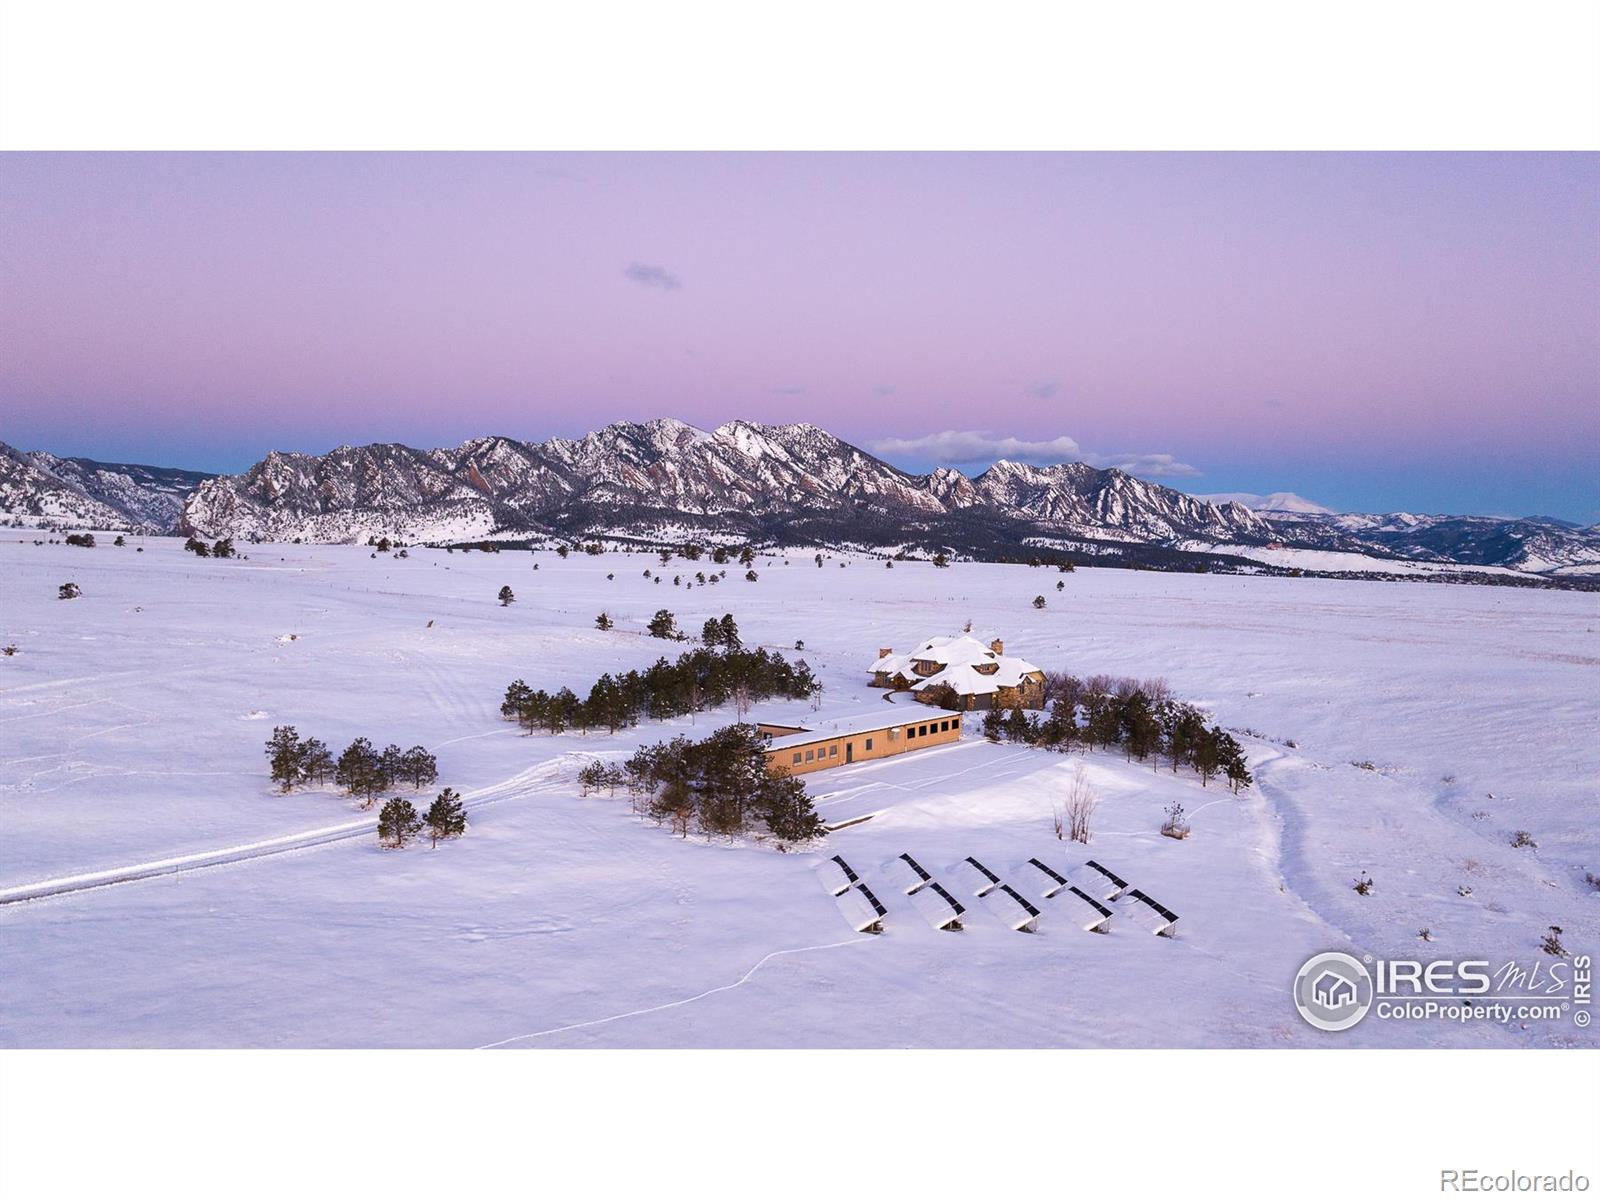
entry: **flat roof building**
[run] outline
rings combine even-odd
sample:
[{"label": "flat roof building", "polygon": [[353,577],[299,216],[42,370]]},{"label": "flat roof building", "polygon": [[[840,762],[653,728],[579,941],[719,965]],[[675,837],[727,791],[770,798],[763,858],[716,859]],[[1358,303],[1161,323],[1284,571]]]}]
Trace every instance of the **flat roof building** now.
[{"label": "flat roof building", "polygon": [[903,711],[862,714],[829,722],[827,726],[814,729],[766,724],[758,727],[772,737],[766,752],[769,770],[800,774],[862,761],[868,761],[953,742],[961,737],[962,714],[953,712],[924,712],[914,715]]}]

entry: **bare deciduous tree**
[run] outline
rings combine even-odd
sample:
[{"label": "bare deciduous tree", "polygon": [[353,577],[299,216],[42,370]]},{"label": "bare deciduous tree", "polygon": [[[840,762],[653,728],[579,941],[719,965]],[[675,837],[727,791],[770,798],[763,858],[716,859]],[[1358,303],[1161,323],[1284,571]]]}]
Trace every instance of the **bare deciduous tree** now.
[{"label": "bare deciduous tree", "polygon": [[1068,834],[1071,840],[1087,844],[1091,836],[1091,820],[1098,805],[1098,801],[1084,765],[1080,763],[1075,768],[1067,796],[1066,815]]}]

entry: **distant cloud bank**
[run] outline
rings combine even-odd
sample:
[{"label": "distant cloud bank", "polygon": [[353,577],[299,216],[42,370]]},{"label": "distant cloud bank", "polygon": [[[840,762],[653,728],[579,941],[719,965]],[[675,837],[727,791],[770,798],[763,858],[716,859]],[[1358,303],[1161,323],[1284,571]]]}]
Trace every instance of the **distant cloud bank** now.
[{"label": "distant cloud bank", "polygon": [[1000,459],[1044,465],[1070,461],[1081,461],[1100,468],[1114,467],[1135,475],[1147,477],[1197,477],[1201,471],[1167,453],[1099,454],[1085,451],[1076,440],[1064,435],[1050,440],[1027,440],[980,431],[947,430],[914,438],[885,438],[872,443],[873,450],[884,457],[955,466],[986,465]]}]

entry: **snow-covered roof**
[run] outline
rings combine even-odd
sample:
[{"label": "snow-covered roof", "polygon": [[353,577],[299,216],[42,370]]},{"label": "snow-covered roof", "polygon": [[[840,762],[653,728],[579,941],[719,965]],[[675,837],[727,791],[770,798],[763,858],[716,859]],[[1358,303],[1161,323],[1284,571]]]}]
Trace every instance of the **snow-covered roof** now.
[{"label": "snow-covered roof", "polygon": [[[904,705],[894,708],[883,705],[885,711],[862,713],[831,720],[805,731],[773,738],[768,745],[768,749],[778,750],[807,745],[836,737],[875,732],[925,722],[932,719],[928,711],[911,712]],[[942,712],[931,716],[944,716]]]},{"label": "snow-covered roof", "polygon": [[[869,668],[872,673],[901,674],[913,678],[913,661],[931,661],[941,665],[942,670],[913,682],[910,690],[917,692],[948,684],[960,695],[980,695],[993,693],[1001,687],[1018,687],[1026,675],[1041,670],[1036,665],[1022,658],[1003,654],[968,634],[930,638],[908,654],[887,654],[876,659]],[[981,672],[975,668],[993,663],[997,669],[992,672]]]}]

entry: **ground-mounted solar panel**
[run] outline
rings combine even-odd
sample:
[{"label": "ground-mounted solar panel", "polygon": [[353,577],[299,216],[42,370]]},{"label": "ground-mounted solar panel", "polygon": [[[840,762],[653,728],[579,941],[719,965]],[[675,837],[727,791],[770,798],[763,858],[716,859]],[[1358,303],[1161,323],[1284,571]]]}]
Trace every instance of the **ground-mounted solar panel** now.
[{"label": "ground-mounted solar panel", "polygon": [[965,912],[965,906],[937,881],[930,881],[930,890],[941,898],[959,915]]},{"label": "ground-mounted solar panel", "polygon": [[1089,860],[1085,865],[1086,876],[1081,883],[1085,890],[1097,895],[1102,899],[1108,901],[1115,900],[1130,886],[1127,881],[1094,860]]},{"label": "ground-mounted solar panel", "polygon": [[874,896],[859,885],[846,890],[835,897],[835,903],[850,926],[858,933],[877,933],[882,931],[882,922],[885,912]]},{"label": "ground-mounted solar panel", "polygon": [[935,930],[958,931],[962,929],[961,918],[965,911],[964,907],[936,881],[930,881],[929,885],[908,894],[911,904]]},{"label": "ground-mounted solar panel", "polygon": [[985,907],[999,920],[1013,930],[1031,932],[1036,931],[1039,915],[1039,910],[1007,884],[999,884],[982,897]]},{"label": "ground-mounted solar panel", "polygon": [[1059,892],[1070,885],[1070,881],[1064,876],[1037,858],[1030,858],[1027,864],[1043,874],[1049,882],[1042,894],[1045,899],[1050,899]]},{"label": "ground-mounted solar panel", "polygon": [[1172,931],[1179,918],[1176,914],[1137,888],[1129,891],[1118,908],[1119,913],[1125,914],[1142,928],[1159,936],[1171,936]]},{"label": "ground-mounted solar panel", "polygon": [[1056,907],[1064,912],[1067,918],[1075,922],[1084,930],[1103,933],[1108,931],[1112,913],[1111,909],[1078,887],[1070,886],[1057,897]]},{"label": "ground-mounted solar panel", "polygon": [[1000,884],[999,876],[994,873],[973,857],[969,856],[962,862],[969,876],[969,881],[974,887],[974,894],[982,898]]},{"label": "ground-mounted solar panel", "polygon": [[852,885],[859,882],[859,878],[852,868],[845,862],[840,855],[833,855],[831,861],[837,864]]},{"label": "ground-mounted solar panel", "polygon": [[932,877],[909,853],[903,853],[895,859],[896,874],[905,893],[909,895],[914,893],[932,882]]},{"label": "ground-mounted solar panel", "polygon": [[837,896],[851,887],[856,880],[855,874],[836,856],[818,861],[816,870],[819,879],[830,895]]},{"label": "ground-mounted solar panel", "polygon": [[880,917],[887,916],[887,910],[881,903],[876,896],[865,883],[857,883],[856,890],[860,892]]}]

